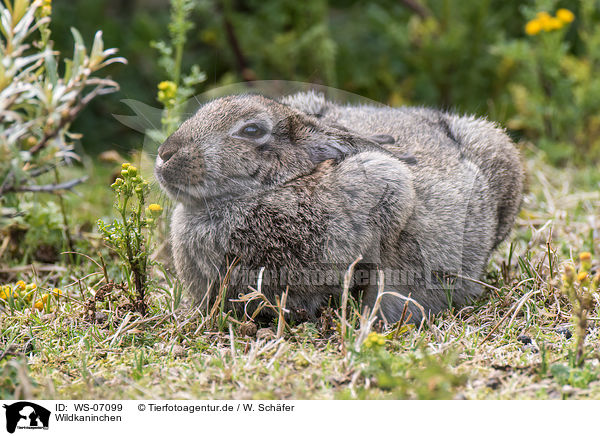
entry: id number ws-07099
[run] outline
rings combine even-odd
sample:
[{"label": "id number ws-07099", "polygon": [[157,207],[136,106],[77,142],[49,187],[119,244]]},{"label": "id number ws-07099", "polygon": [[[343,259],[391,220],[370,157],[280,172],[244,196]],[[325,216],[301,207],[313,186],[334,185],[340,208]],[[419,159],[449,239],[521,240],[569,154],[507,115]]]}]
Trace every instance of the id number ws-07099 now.
[{"label": "id number ws-07099", "polygon": [[111,412],[118,411],[123,411],[123,404],[105,403],[95,403],[93,404],[74,404],[75,411],[87,412],[91,411],[96,412],[103,412],[107,411]]}]

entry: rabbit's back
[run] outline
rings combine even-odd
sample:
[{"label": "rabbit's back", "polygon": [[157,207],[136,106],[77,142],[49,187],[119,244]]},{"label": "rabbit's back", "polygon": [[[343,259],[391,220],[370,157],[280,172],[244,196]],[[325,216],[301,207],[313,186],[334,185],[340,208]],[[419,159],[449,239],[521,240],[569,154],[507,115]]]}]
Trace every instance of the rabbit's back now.
[{"label": "rabbit's back", "polygon": [[463,116],[422,107],[408,107],[394,108],[365,105],[350,106],[336,105],[324,99],[322,95],[311,93],[300,93],[283,99],[289,104],[302,110],[314,113],[325,121],[334,123],[365,135],[383,134],[392,136],[396,142],[392,144],[383,144],[385,148],[398,155],[409,153],[415,156],[420,164],[413,170],[427,174],[445,167],[458,177],[457,168],[465,168],[460,162],[471,162],[484,175],[490,186],[490,197],[481,200],[496,203],[497,225],[494,247],[506,238],[512,227],[521,203],[525,177],[523,167],[518,150],[503,129],[484,119],[471,116]]},{"label": "rabbit's back", "polygon": [[432,167],[449,164],[455,161],[470,161],[482,172],[488,181],[492,198],[484,200],[497,203],[497,215],[498,221],[495,240],[495,246],[505,239],[511,229],[521,204],[524,179],[524,172],[518,150],[505,132],[489,121],[471,116],[461,116],[424,108],[398,108],[394,109],[359,107],[341,107],[338,112],[332,111],[330,116],[335,117],[337,122],[347,127],[370,134],[377,132],[391,135],[396,140],[394,144],[384,145],[392,152],[414,154],[421,163],[423,170],[430,171]]}]

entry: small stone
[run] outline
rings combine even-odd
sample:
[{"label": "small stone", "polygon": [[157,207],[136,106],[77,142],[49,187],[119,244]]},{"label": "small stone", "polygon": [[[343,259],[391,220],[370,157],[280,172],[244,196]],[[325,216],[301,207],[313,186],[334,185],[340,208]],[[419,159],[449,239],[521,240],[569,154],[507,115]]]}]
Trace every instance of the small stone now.
[{"label": "small stone", "polygon": [[570,339],[572,337],[572,333],[570,329],[567,327],[557,327],[555,331],[556,331],[556,333],[563,335],[566,339]]},{"label": "small stone", "polygon": [[497,377],[491,377],[485,382],[485,386],[493,390],[496,390],[501,384],[501,380]]},{"label": "small stone", "polygon": [[173,346],[171,351],[174,357],[181,358],[186,356],[187,355],[187,351],[181,345],[175,344]]},{"label": "small stone", "polygon": [[269,328],[260,328],[256,333],[256,338],[259,340],[270,340],[275,338],[276,336],[273,330]]},{"label": "small stone", "polygon": [[106,322],[108,317],[105,313],[101,312],[96,312],[95,315],[95,322],[101,324],[105,323]]},{"label": "small stone", "polygon": [[240,327],[240,334],[251,337],[256,336],[258,330],[257,326],[254,322],[250,321],[245,321]]},{"label": "small stone", "polygon": [[531,344],[532,342],[532,340],[530,336],[526,335],[521,335],[516,339],[525,345]]}]

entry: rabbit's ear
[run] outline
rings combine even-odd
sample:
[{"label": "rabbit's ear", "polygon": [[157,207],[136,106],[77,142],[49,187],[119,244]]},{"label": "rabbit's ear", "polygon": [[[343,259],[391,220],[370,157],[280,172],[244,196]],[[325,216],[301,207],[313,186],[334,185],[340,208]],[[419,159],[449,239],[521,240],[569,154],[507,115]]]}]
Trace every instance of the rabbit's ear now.
[{"label": "rabbit's ear", "polygon": [[393,144],[396,142],[394,137],[390,135],[382,134],[377,134],[369,137],[367,138],[370,140],[376,143],[381,145],[386,144]]},{"label": "rabbit's ear", "polygon": [[379,144],[390,144],[395,142],[394,138],[388,135],[376,135],[369,137],[364,137],[356,134],[343,127],[335,125],[327,128],[325,135],[313,139],[308,148],[308,152],[311,159],[314,163],[319,163],[325,160],[331,159],[340,160],[349,155],[369,149],[379,149]]},{"label": "rabbit's ear", "polygon": [[351,150],[343,141],[328,138],[324,141],[310,144],[307,151],[312,162],[316,164],[331,159],[339,160],[349,154]]}]

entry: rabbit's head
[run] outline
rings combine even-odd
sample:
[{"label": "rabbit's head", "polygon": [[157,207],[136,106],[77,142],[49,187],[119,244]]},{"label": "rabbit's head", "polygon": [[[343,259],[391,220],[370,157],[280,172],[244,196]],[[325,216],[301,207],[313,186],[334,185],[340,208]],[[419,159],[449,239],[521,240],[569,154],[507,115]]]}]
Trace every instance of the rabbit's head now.
[{"label": "rabbit's head", "polygon": [[227,199],[269,188],[310,172],[323,161],[331,159],[338,160],[357,151],[376,145],[373,141],[331,125],[321,123],[317,118],[285,104],[257,95],[243,95],[220,98],[204,105],[160,146],[155,169],[159,183],[175,200],[190,204],[200,203],[211,199]]}]

